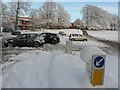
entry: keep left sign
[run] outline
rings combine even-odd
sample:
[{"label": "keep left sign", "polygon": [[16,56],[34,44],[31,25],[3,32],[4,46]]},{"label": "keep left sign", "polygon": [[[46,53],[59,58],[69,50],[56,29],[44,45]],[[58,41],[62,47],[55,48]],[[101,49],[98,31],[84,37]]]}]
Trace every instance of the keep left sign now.
[{"label": "keep left sign", "polygon": [[104,66],[105,62],[104,58],[101,56],[97,56],[94,60],[94,64],[95,68],[102,68]]}]

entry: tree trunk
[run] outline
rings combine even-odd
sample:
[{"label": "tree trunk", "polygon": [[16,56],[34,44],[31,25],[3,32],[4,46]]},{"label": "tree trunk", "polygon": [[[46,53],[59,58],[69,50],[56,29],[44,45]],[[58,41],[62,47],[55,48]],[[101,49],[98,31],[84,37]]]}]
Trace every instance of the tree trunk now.
[{"label": "tree trunk", "polygon": [[33,14],[31,18],[32,18],[32,24],[31,31],[35,31],[35,27],[34,20]]},{"label": "tree trunk", "polygon": [[18,28],[18,21],[19,9],[20,4],[21,3],[17,2],[17,6],[16,15],[15,26],[15,30],[19,29]]}]

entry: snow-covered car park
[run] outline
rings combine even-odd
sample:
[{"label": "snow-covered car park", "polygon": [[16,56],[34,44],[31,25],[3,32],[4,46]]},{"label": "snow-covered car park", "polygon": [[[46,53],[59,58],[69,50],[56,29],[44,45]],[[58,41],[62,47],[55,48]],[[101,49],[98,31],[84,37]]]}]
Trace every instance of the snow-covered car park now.
[{"label": "snow-covered car park", "polygon": [[100,32],[96,31],[88,31],[88,33],[94,37],[98,38],[99,39],[111,41],[118,42],[118,31],[98,31]]},{"label": "snow-covered car park", "polygon": [[[59,43],[55,45],[50,44],[46,44],[38,48],[32,47],[15,47],[11,49],[7,48],[3,48],[3,59],[1,62],[1,66],[2,70],[0,75],[1,77],[1,88],[118,88],[118,57],[117,50],[115,54],[112,50],[110,46],[98,41],[87,37],[88,41],[72,41],[73,45],[72,47],[73,51],[72,54],[69,54],[65,53],[66,45],[66,41],[69,41],[69,35],[72,34],[82,34],[82,30],[74,30],[70,29],[72,30],[44,30],[39,32],[39,33],[44,32],[56,33],[60,38],[60,43]],[[87,45],[91,45],[99,48],[106,52],[105,74],[104,81],[104,85],[101,86],[97,86],[93,87],[90,83],[86,77],[86,71],[85,73],[86,63],[82,61],[81,56],[80,58],[81,49]],[[63,31],[67,34],[65,35],[61,35],[60,36],[59,31]],[[5,34],[7,38],[9,37],[11,37],[9,33],[7,37],[7,34]],[[89,34],[93,35],[93,31],[92,34],[88,32]],[[13,37],[15,37],[15,36],[11,36]],[[115,67],[110,67],[113,66]]]}]

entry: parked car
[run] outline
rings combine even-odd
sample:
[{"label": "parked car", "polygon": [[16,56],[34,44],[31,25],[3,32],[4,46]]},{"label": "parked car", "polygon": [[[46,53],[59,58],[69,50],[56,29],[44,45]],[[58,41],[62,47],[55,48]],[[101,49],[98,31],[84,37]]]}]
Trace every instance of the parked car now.
[{"label": "parked car", "polygon": [[39,35],[39,37],[43,37],[45,43],[54,44],[56,44],[60,42],[60,38],[56,35],[58,34],[50,33],[42,33]]},{"label": "parked car", "polygon": [[2,30],[2,32],[13,32],[13,29],[12,28],[4,27]]},{"label": "parked car", "polygon": [[84,36],[80,34],[70,34],[69,36],[69,40],[74,41],[87,41],[87,38]]},{"label": "parked car", "polygon": [[14,31],[10,34],[13,35],[20,35],[21,33],[22,32],[15,30],[17,31]]},{"label": "parked car", "polygon": [[64,35],[65,35],[67,34],[63,31],[59,31],[59,34]]},{"label": "parked car", "polygon": [[25,33],[23,34],[16,36],[18,37],[11,38],[9,39],[4,41],[4,45],[7,47],[11,47],[9,48],[17,46],[20,47],[25,47],[23,46],[32,47],[38,47],[43,45],[44,43],[45,42],[37,39],[36,39],[38,35],[39,37],[39,34],[33,33]]}]

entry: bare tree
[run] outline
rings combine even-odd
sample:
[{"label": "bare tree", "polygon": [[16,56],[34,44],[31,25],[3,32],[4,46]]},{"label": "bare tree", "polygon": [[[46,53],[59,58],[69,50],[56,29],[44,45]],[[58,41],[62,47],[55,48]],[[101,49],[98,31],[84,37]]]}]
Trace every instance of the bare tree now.
[{"label": "bare tree", "polygon": [[48,28],[53,29],[58,27],[58,26],[63,28],[64,27],[69,27],[71,24],[70,20],[71,18],[67,11],[65,11],[64,7],[62,5],[58,4],[52,0],[47,0],[43,5],[43,6],[38,9],[32,9],[30,13],[30,15],[32,18],[32,22],[35,22],[33,23],[34,25],[32,26],[43,28]]},{"label": "bare tree", "polygon": [[71,23],[70,20],[71,18],[67,11],[65,11],[64,7],[62,5],[58,4],[52,0],[47,0],[43,5],[41,9],[42,11],[42,15],[41,15],[43,19],[44,23],[44,25],[48,28],[54,28],[58,26],[59,27],[69,27]]},{"label": "bare tree", "polygon": [[118,18],[116,17],[104,10],[99,7],[90,5],[85,5],[87,6],[83,7],[82,14],[83,12],[83,20],[87,28],[92,29],[97,29],[95,30],[104,29],[117,29],[118,23],[117,24]]},{"label": "bare tree", "polygon": [[19,15],[26,15],[30,8],[31,2],[27,2],[24,0],[19,0],[16,2],[13,1],[15,0],[11,0],[11,3],[10,1],[9,6],[12,18],[13,17],[15,17],[15,23],[14,27],[16,31],[18,28],[18,21]]},{"label": "bare tree", "polygon": [[85,27],[84,26],[82,21],[78,18],[79,19],[76,19],[73,23],[74,27],[78,29]]},{"label": "bare tree", "polygon": [[41,9],[42,9],[42,11],[44,14],[44,19],[46,22],[46,27],[49,28],[53,28],[54,25],[56,21],[55,20],[55,14],[57,6],[57,4],[52,0],[47,0],[43,5]]},{"label": "bare tree", "polygon": [[2,27],[11,28],[12,28],[13,24],[12,25],[12,21],[10,17],[10,13],[8,7],[8,5],[4,3],[1,2],[1,6],[2,4],[1,9],[2,9],[1,12],[1,17],[2,21],[1,19],[2,25]]},{"label": "bare tree", "polygon": [[2,30],[2,1],[0,0],[0,34]]},{"label": "bare tree", "polygon": [[43,26],[43,22],[41,9],[31,9],[29,17],[30,15],[31,19],[32,25],[32,30],[35,30],[35,28],[41,29]]},{"label": "bare tree", "polygon": [[30,29],[35,30],[35,26],[37,25],[35,25],[37,21],[37,10],[35,9],[31,9],[29,17],[30,15],[31,18],[32,28]]},{"label": "bare tree", "polygon": [[69,27],[71,24],[70,20],[71,18],[69,14],[68,15],[67,11],[65,11],[64,7],[62,5],[58,4],[57,9],[57,17],[58,21],[57,19],[58,23],[57,23],[59,27]]}]

